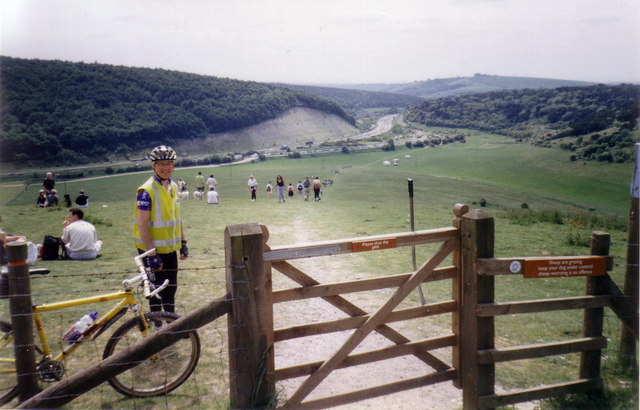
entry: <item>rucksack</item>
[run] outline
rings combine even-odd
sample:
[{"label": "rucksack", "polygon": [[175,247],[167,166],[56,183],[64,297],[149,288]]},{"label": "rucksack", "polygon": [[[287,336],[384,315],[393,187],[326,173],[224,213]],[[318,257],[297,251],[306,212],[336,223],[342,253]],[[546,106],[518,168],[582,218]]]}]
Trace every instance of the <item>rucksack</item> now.
[{"label": "rucksack", "polygon": [[55,260],[66,257],[65,246],[61,239],[53,236],[46,235],[44,238],[43,243],[41,250],[41,259],[46,260]]}]

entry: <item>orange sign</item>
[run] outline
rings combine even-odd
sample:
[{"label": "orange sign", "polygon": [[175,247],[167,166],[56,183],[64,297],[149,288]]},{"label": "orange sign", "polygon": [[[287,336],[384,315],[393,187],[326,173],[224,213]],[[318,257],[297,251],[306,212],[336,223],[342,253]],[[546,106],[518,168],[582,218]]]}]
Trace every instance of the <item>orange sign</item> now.
[{"label": "orange sign", "polygon": [[567,277],[582,276],[601,276],[606,274],[607,262],[607,257],[594,256],[594,257],[569,258],[539,259],[526,259],[524,262],[524,269],[523,278],[529,278]]},{"label": "orange sign", "polygon": [[378,250],[383,249],[396,248],[396,238],[388,238],[386,239],[380,239],[368,241],[352,242],[352,252],[360,252]]}]

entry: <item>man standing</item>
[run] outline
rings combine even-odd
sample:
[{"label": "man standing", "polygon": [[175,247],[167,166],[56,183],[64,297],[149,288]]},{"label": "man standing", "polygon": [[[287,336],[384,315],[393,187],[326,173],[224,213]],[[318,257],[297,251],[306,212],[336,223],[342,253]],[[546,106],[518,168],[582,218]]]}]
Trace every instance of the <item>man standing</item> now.
[{"label": "man standing", "polygon": [[206,180],[207,188],[209,191],[211,187],[212,187],[216,188],[218,183],[213,174]]},{"label": "man standing", "polygon": [[318,177],[314,177],[313,183],[312,184],[314,192],[314,201],[320,201],[320,193],[322,184]]},{"label": "man standing", "polygon": [[54,189],[55,185],[55,181],[51,172],[46,172],[46,177],[43,182],[43,187],[45,191],[46,194],[48,194]]},{"label": "man standing", "polygon": [[204,177],[201,172],[198,172],[198,174],[195,178],[195,186],[197,190],[203,193],[204,193],[205,189],[205,182]]},{"label": "man standing", "polygon": [[159,286],[168,278],[169,284],[159,295],[163,299],[151,298],[150,303],[151,311],[157,311],[164,310],[168,312],[175,312],[175,295],[177,290],[178,250],[182,261],[189,255],[180,215],[180,204],[178,200],[178,185],[170,179],[173,172],[176,155],[173,149],[162,144],[151,151],[150,158],[154,175],[137,189],[137,202],[134,212],[133,235],[136,248],[142,253],[152,248],[157,250],[148,257],[147,264],[155,273],[154,285]]},{"label": "man standing", "polygon": [[303,183],[304,195],[304,201],[308,201],[309,197],[309,192],[311,184],[311,182],[309,176],[306,176],[306,177]]},{"label": "man standing", "polygon": [[102,241],[98,240],[95,228],[92,224],[84,220],[84,212],[78,208],[70,208],[68,219],[62,223],[63,228],[62,239],[65,245],[65,249],[67,256],[71,259],[82,260],[95,259],[100,251],[102,246]]},{"label": "man standing", "polygon": [[250,175],[248,182],[248,186],[250,194],[251,200],[255,202],[257,198],[256,196],[258,187],[258,183],[256,179],[255,179],[253,175]]}]

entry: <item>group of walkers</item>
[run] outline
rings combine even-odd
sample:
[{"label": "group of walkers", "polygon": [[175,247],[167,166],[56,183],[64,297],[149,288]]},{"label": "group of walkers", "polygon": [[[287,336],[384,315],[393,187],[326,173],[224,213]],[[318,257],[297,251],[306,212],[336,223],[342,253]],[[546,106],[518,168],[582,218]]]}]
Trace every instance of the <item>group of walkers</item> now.
[{"label": "group of walkers", "polygon": [[[275,189],[277,193],[279,203],[285,203],[285,190],[286,192],[286,196],[290,199],[294,197],[297,190],[298,197],[304,197],[304,201],[309,201],[310,189],[313,189],[314,195],[314,201],[320,201],[322,183],[317,176],[312,177],[306,176],[304,180],[299,180],[295,187],[292,183],[286,184],[282,175],[277,175]],[[248,184],[251,201],[256,201],[257,197],[258,183],[252,174],[249,178]],[[270,180],[266,186],[266,194],[269,199],[272,195],[274,188]]]}]

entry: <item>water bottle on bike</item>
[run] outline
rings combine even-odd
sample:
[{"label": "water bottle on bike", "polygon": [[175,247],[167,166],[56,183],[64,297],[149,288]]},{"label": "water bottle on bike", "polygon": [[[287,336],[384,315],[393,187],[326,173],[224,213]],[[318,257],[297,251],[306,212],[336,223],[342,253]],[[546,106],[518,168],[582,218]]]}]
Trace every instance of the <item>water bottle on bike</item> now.
[{"label": "water bottle on bike", "polygon": [[65,342],[69,343],[73,343],[93,324],[99,314],[96,310],[85,315],[81,318],[65,332],[62,338]]}]

